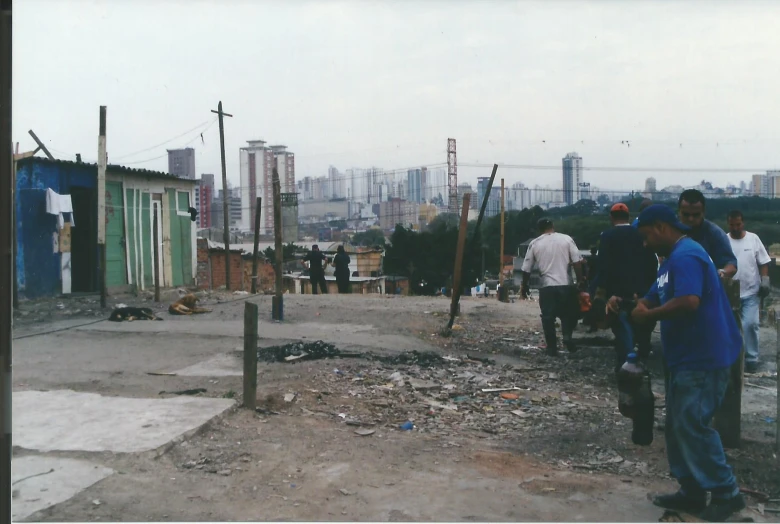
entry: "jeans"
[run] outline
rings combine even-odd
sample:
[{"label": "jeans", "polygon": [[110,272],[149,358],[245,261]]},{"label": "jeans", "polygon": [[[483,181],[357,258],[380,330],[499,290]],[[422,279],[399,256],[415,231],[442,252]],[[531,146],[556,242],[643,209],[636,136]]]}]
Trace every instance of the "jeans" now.
[{"label": "jeans", "polygon": [[325,278],[324,273],[310,273],[310,280],[312,288],[312,294],[318,294],[318,285],[321,290],[322,294],[328,294],[327,286]]},{"label": "jeans", "polygon": [[745,363],[756,364],[759,362],[759,328],[760,324],[759,319],[760,300],[758,295],[752,295],[741,299],[740,313],[743,332],[743,339],[745,347]]},{"label": "jeans", "polygon": [[650,339],[656,323],[648,324],[636,325],[631,322],[629,311],[621,311],[611,327],[613,333],[615,337],[615,346],[617,367],[620,367],[626,360],[628,354],[634,352],[635,344],[641,357],[646,357],[650,351]]},{"label": "jeans", "polygon": [[539,289],[539,301],[543,331],[548,348],[556,348],[556,333],[555,326],[556,318],[560,318],[564,342],[570,340],[578,318],[579,308],[575,286],[550,286]]},{"label": "jeans", "polygon": [[731,467],[727,464],[719,433],[709,426],[716,411],[723,401],[729,380],[729,368],[709,371],[671,370],[666,395],[666,423],[665,430],[667,454],[672,476],[677,479],[684,493],[693,497],[703,496],[706,491],[711,491],[713,498],[731,498],[739,492]]}]

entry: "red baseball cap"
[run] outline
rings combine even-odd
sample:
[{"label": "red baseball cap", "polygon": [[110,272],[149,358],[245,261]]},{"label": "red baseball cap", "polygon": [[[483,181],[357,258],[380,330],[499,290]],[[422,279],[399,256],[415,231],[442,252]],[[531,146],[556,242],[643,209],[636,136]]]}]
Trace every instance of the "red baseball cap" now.
[{"label": "red baseball cap", "polygon": [[611,212],[620,212],[629,213],[629,209],[625,203],[618,203],[613,205],[610,211]]}]

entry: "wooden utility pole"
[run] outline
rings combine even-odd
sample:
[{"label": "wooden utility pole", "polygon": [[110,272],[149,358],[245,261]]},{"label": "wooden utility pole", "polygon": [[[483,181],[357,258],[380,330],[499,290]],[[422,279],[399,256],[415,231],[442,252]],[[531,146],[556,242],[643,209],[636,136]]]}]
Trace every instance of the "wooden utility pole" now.
[{"label": "wooden utility pole", "polygon": [[254,245],[253,254],[252,273],[251,294],[257,294],[257,281],[258,255],[259,245],[261,209],[262,197],[256,197],[256,210],[254,228]]},{"label": "wooden utility pole", "polygon": [[[738,360],[732,366],[730,370],[729,384],[722,404],[715,416],[714,425],[720,436],[723,446],[727,448],[739,448],[741,444],[741,410],[744,379],[744,368],[745,348],[743,343]],[[722,282],[729,300],[740,332],[742,332],[742,326],[740,312],[740,288],[739,281],[725,278]]]},{"label": "wooden utility pole", "polygon": [[11,472],[12,448],[12,307],[13,283],[15,279],[12,247],[15,225],[12,219],[12,210],[14,206],[12,174],[13,165],[12,132],[12,0],[0,0],[0,522],[11,522],[12,489]]},{"label": "wooden utility pole", "polygon": [[283,254],[282,223],[281,200],[281,190],[279,177],[277,168],[273,167],[273,203],[274,225],[275,247],[275,256],[276,260],[275,269],[275,294],[273,298],[272,309],[272,318],[279,321],[283,321],[283,279],[282,275],[284,259]]},{"label": "wooden utility pole", "polygon": [[154,244],[153,252],[154,260],[153,265],[154,275],[154,298],[155,302],[160,302],[160,292],[159,261],[159,245],[158,222],[158,218],[157,207],[154,207],[153,216],[153,246]]},{"label": "wooden utility pole", "polygon": [[244,314],[244,354],[243,377],[243,406],[253,411],[256,409],[257,380],[257,352],[258,330],[258,308],[257,304],[250,302],[246,302]]},{"label": "wooden utility pole", "polygon": [[453,278],[452,298],[451,302],[450,317],[446,330],[449,331],[452,327],[459,308],[459,300],[461,293],[461,278],[462,266],[465,244],[468,226],[468,212],[470,200],[470,193],[465,193],[463,197],[463,205],[460,220],[458,239]]},{"label": "wooden utility pole", "polygon": [[[501,180],[500,207],[500,249],[499,272],[499,284],[503,285],[504,278],[503,271],[504,243],[505,237],[505,202],[504,198],[505,192],[505,183],[503,177]],[[502,296],[499,296],[499,300],[503,300]]]},{"label": "wooden utility pole", "polygon": [[99,136],[98,151],[97,174],[98,228],[98,239],[99,265],[100,298],[101,308],[106,308],[106,254],[105,231],[106,225],[105,202],[105,183],[107,164],[106,141],[106,106],[100,106]]},{"label": "wooden utility pole", "polygon": [[211,110],[211,112],[218,114],[220,137],[222,175],[223,195],[223,217],[224,221],[223,230],[223,235],[225,250],[225,258],[226,290],[231,290],[230,259],[230,235],[229,230],[230,226],[229,217],[229,201],[226,170],[226,164],[223,117],[232,117],[232,115],[223,112],[222,107],[222,102],[219,101],[217,111]]},{"label": "wooden utility pole", "polygon": [[[775,448],[777,453],[780,453],[780,374],[778,374],[776,379],[777,383],[778,397],[776,403],[775,434],[776,438]],[[776,373],[780,368],[780,322],[776,322]]]}]

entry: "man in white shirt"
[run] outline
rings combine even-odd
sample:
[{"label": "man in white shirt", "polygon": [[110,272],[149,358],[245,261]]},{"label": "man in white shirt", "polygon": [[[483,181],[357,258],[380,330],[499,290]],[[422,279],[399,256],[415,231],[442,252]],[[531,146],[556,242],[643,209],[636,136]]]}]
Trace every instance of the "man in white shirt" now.
[{"label": "man in white shirt", "polygon": [[753,233],[745,231],[743,214],[736,209],[728,214],[729,236],[732,250],[738,261],[738,270],[734,278],[740,282],[741,309],[740,310],[745,348],[745,370],[750,373],[757,372],[759,365],[759,319],[760,297],[767,296],[770,290],[769,265],[771,260],[764,246],[758,236]]},{"label": "man in white shirt", "polygon": [[541,235],[530,243],[522,266],[523,278],[521,293],[522,298],[528,298],[530,274],[535,269],[539,271],[541,278],[539,301],[543,329],[547,347],[546,354],[553,355],[557,354],[557,343],[555,327],[556,318],[560,318],[564,344],[570,352],[577,350],[571,337],[577,322],[579,307],[577,297],[577,289],[572,285],[569,268],[573,265],[578,285],[584,284],[581,265],[583,260],[575,243],[571,237],[555,232],[552,221],[543,217],[537,224]]}]

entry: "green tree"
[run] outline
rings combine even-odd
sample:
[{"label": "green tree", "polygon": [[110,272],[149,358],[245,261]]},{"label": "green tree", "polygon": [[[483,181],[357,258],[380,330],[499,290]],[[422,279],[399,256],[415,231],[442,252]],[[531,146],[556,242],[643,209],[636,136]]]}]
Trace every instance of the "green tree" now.
[{"label": "green tree", "polygon": [[352,238],[352,244],[359,246],[385,246],[386,241],[385,236],[382,230],[372,228],[362,232],[356,233]]}]

